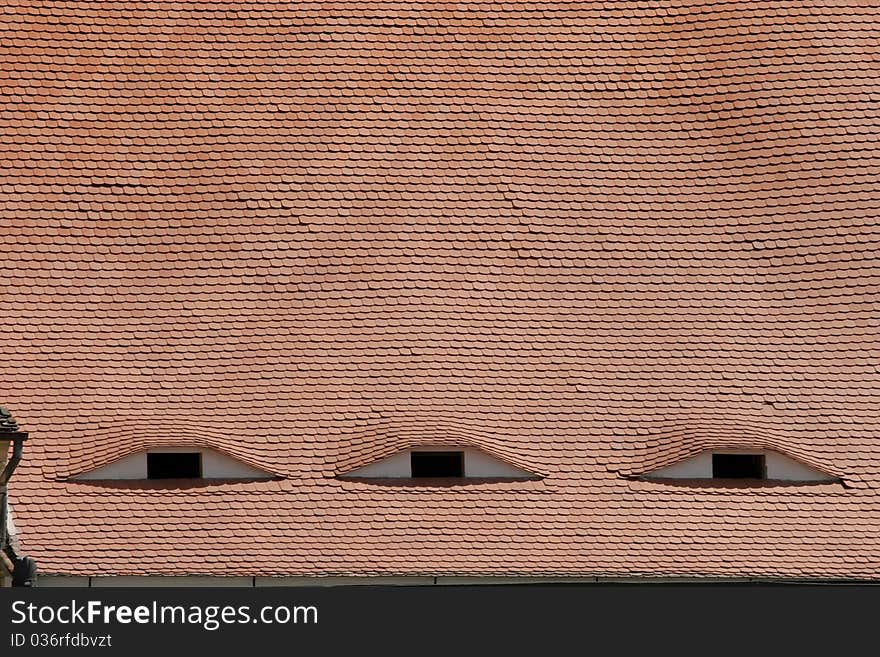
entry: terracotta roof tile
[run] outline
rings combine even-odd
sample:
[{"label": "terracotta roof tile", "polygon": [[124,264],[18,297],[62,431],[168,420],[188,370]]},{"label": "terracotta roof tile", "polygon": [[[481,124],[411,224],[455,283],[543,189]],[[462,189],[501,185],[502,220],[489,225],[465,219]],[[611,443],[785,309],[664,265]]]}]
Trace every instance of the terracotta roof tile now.
[{"label": "terracotta roof tile", "polygon": [[[8,322],[0,340],[5,355],[0,396],[31,435],[12,492],[25,547],[47,573],[106,574],[449,574],[765,576],[880,579],[880,381],[878,327],[878,36],[880,8],[842,0],[683,0],[445,5],[434,3],[147,2],[6,0],[0,20],[0,234],[5,248],[0,270]],[[426,439],[472,445],[544,477],[540,480],[419,487],[342,481],[335,475]],[[206,483],[200,486],[72,483],[66,478],[149,446],[182,442],[212,447],[284,478],[277,481]],[[626,478],[710,447],[736,444],[777,449],[842,478],[843,484],[756,486],[664,484]]]}]

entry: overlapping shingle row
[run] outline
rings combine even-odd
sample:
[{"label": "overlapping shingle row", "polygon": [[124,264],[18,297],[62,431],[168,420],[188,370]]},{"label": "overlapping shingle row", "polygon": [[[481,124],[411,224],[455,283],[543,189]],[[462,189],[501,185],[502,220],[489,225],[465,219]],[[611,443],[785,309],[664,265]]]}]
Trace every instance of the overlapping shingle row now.
[{"label": "overlapping shingle row", "polygon": [[[32,437],[15,480],[14,505],[26,548],[45,572],[87,574],[513,574],[879,578],[880,570],[879,276],[878,69],[880,10],[873,3],[844,0],[488,3],[44,2],[9,0],[0,9],[0,282],[6,313],[0,395]],[[751,487],[675,485],[626,478],[711,445],[756,439],[840,477],[842,483]],[[418,487],[338,480],[337,474],[423,440],[472,444],[541,476],[541,480]],[[283,477],[281,481],[163,485],[71,483],[66,478],[142,448],[178,443],[213,447]]]}]

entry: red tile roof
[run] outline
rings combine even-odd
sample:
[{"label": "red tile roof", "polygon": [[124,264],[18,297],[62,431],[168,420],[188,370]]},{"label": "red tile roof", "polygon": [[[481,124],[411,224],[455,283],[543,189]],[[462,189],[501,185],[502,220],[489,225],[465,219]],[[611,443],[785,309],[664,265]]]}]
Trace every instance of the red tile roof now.
[{"label": "red tile roof", "polygon": [[[880,8],[869,0],[678,0],[516,3],[65,2],[6,0],[0,8],[0,280],[5,318],[0,396],[32,438],[13,482],[15,514],[26,549],[48,574],[482,574],[756,576],[880,579],[880,261],[880,65]],[[345,469],[439,434],[476,446],[544,476],[541,480],[435,487],[381,485],[336,479]],[[692,454],[695,447],[741,441],[780,449],[843,478],[841,483],[813,486],[689,486],[628,479],[627,475]],[[149,445],[170,442],[213,446],[285,478],[275,481],[152,487],[67,482],[65,478]]]}]

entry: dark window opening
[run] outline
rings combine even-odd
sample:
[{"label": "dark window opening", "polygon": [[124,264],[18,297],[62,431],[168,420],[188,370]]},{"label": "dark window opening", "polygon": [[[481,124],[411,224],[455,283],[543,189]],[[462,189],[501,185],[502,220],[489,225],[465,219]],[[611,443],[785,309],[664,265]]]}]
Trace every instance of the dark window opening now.
[{"label": "dark window opening", "polygon": [[765,455],[741,454],[712,454],[713,478],[732,479],[766,479]]},{"label": "dark window opening", "polygon": [[447,452],[411,452],[411,472],[413,478],[433,478],[464,477],[464,452]]},{"label": "dark window opening", "polygon": [[147,453],[147,479],[170,479],[201,478],[201,453]]}]

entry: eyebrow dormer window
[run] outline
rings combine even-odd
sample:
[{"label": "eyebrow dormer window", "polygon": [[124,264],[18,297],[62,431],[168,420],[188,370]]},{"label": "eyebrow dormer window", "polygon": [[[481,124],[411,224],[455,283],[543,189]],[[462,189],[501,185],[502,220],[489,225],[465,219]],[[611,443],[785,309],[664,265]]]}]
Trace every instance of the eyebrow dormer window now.
[{"label": "eyebrow dormer window", "polygon": [[158,479],[197,479],[202,477],[202,465],[201,454],[197,452],[152,452],[147,454],[147,479],[153,480]]},{"label": "eyebrow dormer window", "polygon": [[464,453],[460,451],[412,451],[411,456],[411,477],[416,478],[447,478],[454,477],[459,478],[464,476]]},{"label": "eyebrow dormer window", "polygon": [[739,480],[745,483],[754,482],[779,482],[826,483],[840,480],[837,476],[819,469],[815,466],[775,450],[753,450],[727,447],[717,450],[706,450],[682,460],[642,473],[639,477],[655,480],[672,480],[681,479],[698,480],[702,479],[724,481]]},{"label": "eyebrow dormer window", "polygon": [[764,454],[736,454],[714,453],[712,457],[712,477],[716,479],[767,479],[766,460]]},{"label": "eyebrow dormer window", "polygon": [[275,478],[275,474],[239,460],[232,456],[210,448],[191,446],[161,446],[133,453],[101,466],[71,477],[72,481],[159,480],[177,479],[182,480],[259,480]]},{"label": "eyebrow dormer window", "polygon": [[381,459],[341,474],[339,478],[352,479],[391,479],[424,480],[425,485],[433,485],[432,479],[440,479],[449,480],[442,483],[461,483],[455,480],[477,479],[494,480],[516,480],[535,479],[540,477],[518,467],[495,456],[473,447],[448,447],[441,445],[427,445],[407,448]]}]

